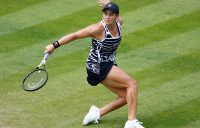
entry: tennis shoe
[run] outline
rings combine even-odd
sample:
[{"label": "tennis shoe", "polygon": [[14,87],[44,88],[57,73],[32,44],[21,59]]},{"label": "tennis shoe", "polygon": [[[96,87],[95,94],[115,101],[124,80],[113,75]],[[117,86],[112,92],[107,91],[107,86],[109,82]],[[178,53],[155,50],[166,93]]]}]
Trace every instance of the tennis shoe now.
[{"label": "tennis shoe", "polygon": [[128,121],[125,123],[125,127],[123,128],[145,128],[142,126],[142,122],[140,122],[137,120],[131,120],[133,121]]},{"label": "tennis shoe", "polygon": [[100,117],[100,109],[93,105],[93,107],[92,105],[89,111],[85,117],[83,121],[82,125],[85,125],[83,126],[90,124],[90,123],[94,123],[97,124]]}]

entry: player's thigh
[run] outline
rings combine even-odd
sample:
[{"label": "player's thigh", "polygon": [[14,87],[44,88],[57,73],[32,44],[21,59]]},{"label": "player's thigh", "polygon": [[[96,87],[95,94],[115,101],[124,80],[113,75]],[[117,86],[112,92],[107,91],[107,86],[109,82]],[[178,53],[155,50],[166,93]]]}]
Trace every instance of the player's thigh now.
[{"label": "player's thigh", "polygon": [[110,82],[110,84],[112,84],[112,85],[106,85],[105,83],[104,86],[114,93],[119,97],[125,98],[126,96],[126,89],[124,88],[118,88],[111,86],[113,85],[116,83],[111,82],[113,83]]},{"label": "player's thigh", "polygon": [[119,88],[127,88],[131,85],[135,84],[136,82],[136,80],[135,80],[125,72],[123,70],[116,66],[113,66],[111,70],[108,74],[105,80],[102,81],[102,84],[112,87]]}]

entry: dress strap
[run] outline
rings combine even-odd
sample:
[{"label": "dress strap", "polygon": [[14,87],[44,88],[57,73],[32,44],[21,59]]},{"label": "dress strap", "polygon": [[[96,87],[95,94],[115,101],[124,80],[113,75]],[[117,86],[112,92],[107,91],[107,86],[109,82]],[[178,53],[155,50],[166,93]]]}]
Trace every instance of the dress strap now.
[{"label": "dress strap", "polygon": [[102,18],[101,22],[104,27],[104,30],[105,28],[106,33],[110,33],[103,19]]},{"label": "dress strap", "polygon": [[120,23],[117,19],[116,23],[119,31],[119,35],[123,34],[122,33],[122,28]]}]

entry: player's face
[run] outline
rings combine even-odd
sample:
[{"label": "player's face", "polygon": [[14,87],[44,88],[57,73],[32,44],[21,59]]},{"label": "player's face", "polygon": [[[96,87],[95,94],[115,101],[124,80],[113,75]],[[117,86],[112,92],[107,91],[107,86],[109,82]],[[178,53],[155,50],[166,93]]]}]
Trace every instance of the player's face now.
[{"label": "player's face", "polygon": [[107,26],[108,25],[115,24],[117,18],[117,14],[113,13],[111,12],[113,11],[107,10],[106,9],[103,13],[103,18]]}]

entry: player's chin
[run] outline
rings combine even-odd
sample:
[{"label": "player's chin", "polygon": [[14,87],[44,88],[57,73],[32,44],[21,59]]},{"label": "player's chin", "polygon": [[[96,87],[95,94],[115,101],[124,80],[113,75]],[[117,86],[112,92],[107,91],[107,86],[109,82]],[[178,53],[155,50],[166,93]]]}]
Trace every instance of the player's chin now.
[{"label": "player's chin", "polygon": [[113,23],[110,21],[105,21],[106,26],[107,25],[111,25]]}]

